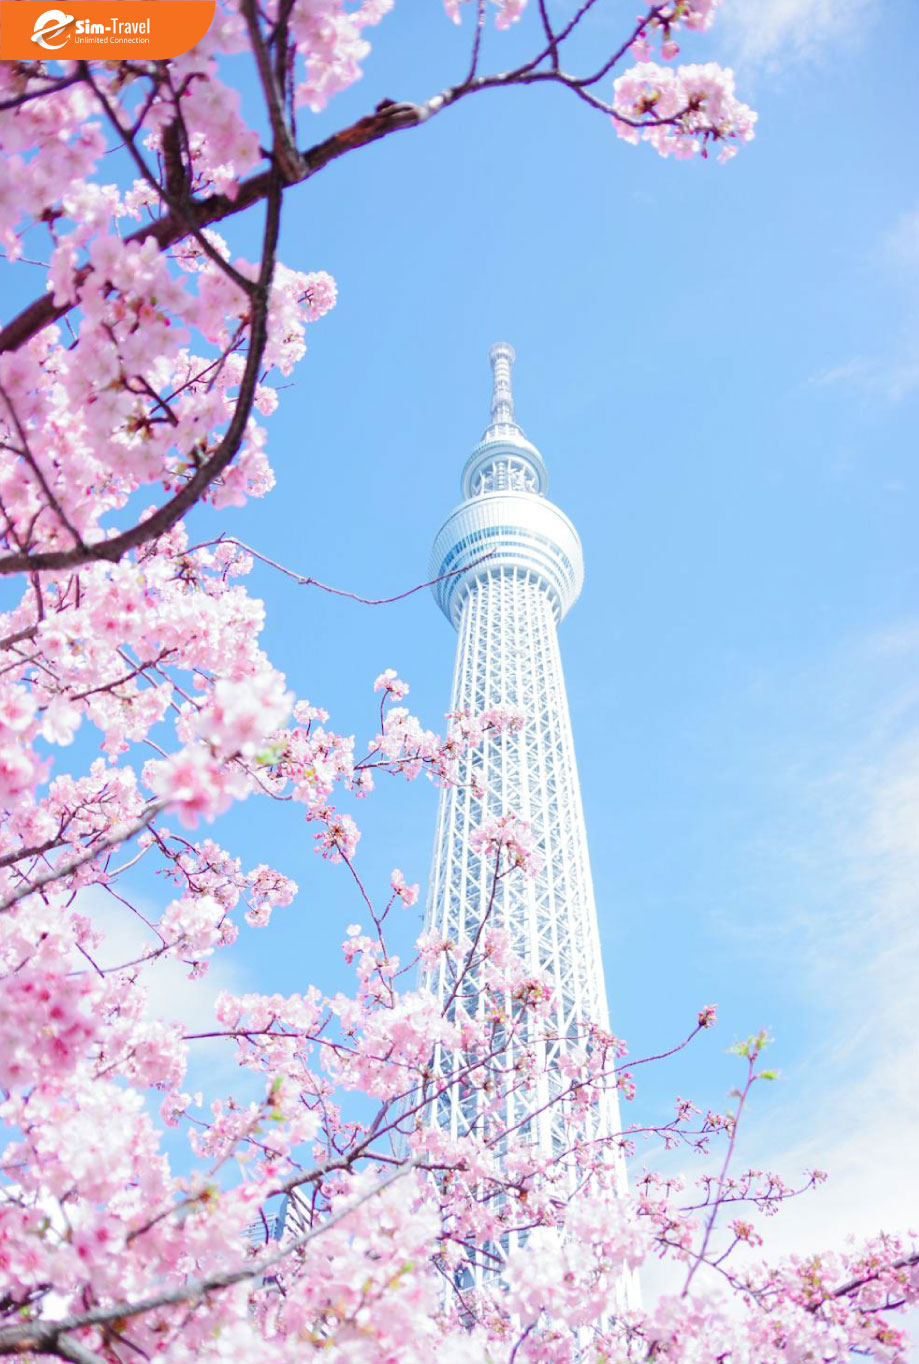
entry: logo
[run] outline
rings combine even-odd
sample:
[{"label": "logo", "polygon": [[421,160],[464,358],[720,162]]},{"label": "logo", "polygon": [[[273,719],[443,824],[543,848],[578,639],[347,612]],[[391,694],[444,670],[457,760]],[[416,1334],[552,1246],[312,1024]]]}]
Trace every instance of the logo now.
[{"label": "logo", "polygon": [[0,59],[31,61],[153,59],[167,59],[188,51],[204,37],[213,19],[216,0],[124,0],[66,0],[68,9],[47,8],[48,0],[0,0]]},{"label": "logo", "polygon": [[70,35],[67,30],[74,22],[74,17],[56,9],[50,9],[41,13],[35,21],[32,37],[32,42],[49,51],[57,50],[66,44]]}]

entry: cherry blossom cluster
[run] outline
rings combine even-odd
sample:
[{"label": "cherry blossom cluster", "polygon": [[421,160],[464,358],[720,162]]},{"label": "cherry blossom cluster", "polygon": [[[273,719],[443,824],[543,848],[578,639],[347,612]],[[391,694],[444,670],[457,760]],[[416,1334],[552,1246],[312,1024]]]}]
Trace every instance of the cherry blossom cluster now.
[{"label": "cherry blossom cluster", "polygon": [[401,869],[394,869],[391,875],[391,886],[394,894],[406,908],[413,906],[417,901],[419,893],[419,887],[417,883],[407,884]]},{"label": "cherry blossom cluster", "polygon": [[511,811],[486,821],[471,833],[470,844],[474,851],[488,855],[496,855],[497,864],[501,872],[516,869],[524,870],[529,876],[537,875],[543,863],[534,848],[531,827]]},{"label": "cherry blossom cluster", "polygon": [[[753,139],[756,114],[734,97],[734,73],[713,63],[670,68],[654,63],[655,49],[662,62],[671,62],[680,54],[679,32],[704,33],[712,26],[720,0],[673,0],[669,3],[649,3],[637,16],[631,39],[589,75],[575,77],[563,69],[562,52],[593,4],[579,6],[573,19],[563,12],[553,17],[551,4],[539,5],[540,37],[544,43],[537,57],[501,79],[511,83],[514,78],[553,80],[576,91],[583,100],[610,114],[617,135],[630,142],[646,141],[662,155],[684,159],[695,155],[708,156],[710,143],[721,142],[719,160],[724,161],[737,153],[739,143]],[[615,78],[612,104],[606,104],[592,90],[619,62],[626,49],[638,63]],[[506,29],[522,17],[527,0],[494,0],[496,28]],[[466,0],[443,0],[447,15],[456,24],[460,24]],[[476,73],[484,10],[480,4],[477,15],[477,33],[472,69]]]},{"label": "cherry blossom cluster", "polygon": [[724,160],[736,154],[738,143],[752,140],[757,116],[754,111],[736,99],[733,72],[714,63],[684,66],[675,70],[644,60],[614,81],[613,122],[617,135],[630,142],[649,141],[662,156],[672,156],[681,159],[700,153],[707,157],[710,145],[719,145],[719,159]]},{"label": "cherry blossom cluster", "polygon": [[387,669],[378,676],[374,684],[374,691],[384,691],[385,699],[400,700],[404,698],[410,690],[408,684],[398,677],[394,669]]}]

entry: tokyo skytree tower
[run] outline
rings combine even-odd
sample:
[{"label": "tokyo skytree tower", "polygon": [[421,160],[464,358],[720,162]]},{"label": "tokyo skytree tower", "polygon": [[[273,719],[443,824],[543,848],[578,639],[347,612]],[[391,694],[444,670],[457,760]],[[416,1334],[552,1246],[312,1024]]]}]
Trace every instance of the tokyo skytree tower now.
[{"label": "tokyo skytree tower", "polygon": [[[486,819],[510,811],[528,822],[543,867],[534,879],[516,873],[499,881],[491,917],[507,929],[516,952],[552,978],[556,1033],[571,1037],[587,1019],[608,1028],[608,1012],[585,827],[556,627],[579,596],[583,580],[583,552],[572,522],[547,498],[548,474],[541,455],[516,423],[511,387],[512,347],[503,343],[492,347],[493,392],[490,423],[466,462],[460,483],[464,500],[449,516],[434,540],[430,570],[437,602],[459,634],[451,708],[477,714],[494,707],[515,707],[527,716],[523,729],[489,737],[462,760],[457,784],[442,788],[425,927],[443,938],[474,937],[494,891],[493,864],[470,847],[470,836]],[[534,1093],[508,1096],[507,1127],[525,1122],[525,1138],[553,1157],[567,1144],[559,1105],[546,1105],[563,1082],[550,1057]],[[466,1130],[468,1119],[455,1088],[442,1095],[435,1121],[456,1136]],[[620,1130],[615,1093],[608,1091],[592,1125],[596,1137]],[[448,999],[451,983],[443,958],[425,983],[443,999]]]}]

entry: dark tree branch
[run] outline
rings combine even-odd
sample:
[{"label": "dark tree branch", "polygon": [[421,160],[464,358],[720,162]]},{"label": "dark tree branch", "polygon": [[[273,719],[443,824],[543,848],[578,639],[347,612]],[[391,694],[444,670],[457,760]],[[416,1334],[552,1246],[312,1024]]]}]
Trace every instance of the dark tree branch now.
[{"label": "dark tree branch", "polygon": [[[286,184],[297,184],[303,177],[304,161],[294,142],[285,114],[283,87],[277,81],[267,48],[262,37],[255,0],[241,0],[241,8],[253,50],[272,129],[274,161]],[[282,47],[286,34],[286,25],[279,24],[275,37]]]},{"label": "dark tree branch", "polygon": [[485,19],[485,0],[477,0],[477,5],[474,34],[469,70],[464,84],[468,85],[477,76]]}]

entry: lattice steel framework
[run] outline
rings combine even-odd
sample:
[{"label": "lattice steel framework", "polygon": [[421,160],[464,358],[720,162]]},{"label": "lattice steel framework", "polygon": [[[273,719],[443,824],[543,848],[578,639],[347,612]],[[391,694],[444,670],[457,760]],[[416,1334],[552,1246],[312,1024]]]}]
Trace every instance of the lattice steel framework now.
[{"label": "lattice steel framework", "polygon": [[[465,759],[458,784],[442,790],[426,914],[426,927],[453,939],[464,933],[473,938],[493,891],[490,865],[470,849],[470,833],[489,816],[511,810],[530,823],[544,868],[534,880],[515,875],[500,881],[491,914],[508,929],[517,951],[553,978],[557,1034],[570,1036],[586,1018],[608,1027],[607,1004],[584,820],[556,626],[579,595],[583,579],[583,553],[573,524],[546,497],[548,479],[543,459],[515,422],[510,381],[514,350],[502,343],[490,351],[494,382],[490,424],[467,462],[462,477],[463,500],[435,537],[431,568],[437,601],[459,635],[451,709],[476,713],[493,706],[517,706],[527,715],[523,731],[495,736]],[[527,1119],[520,1097],[509,1098],[508,1123],[526,1122],[518,1134],[556,1156],[563,1140],[558,1114],[540,1109],[562,1082],[549,1059],[539,1090],[525,1101],[534,1117]],[[456,1135],[468,1129],[461,1098],[452,1091],[443,1097],[436,1121]],[[595,1120],[597,1134],[619,1131],[616,1097],[610,1093]],[[446,1000],[451,986],[442,964],[426,983]]]}]

